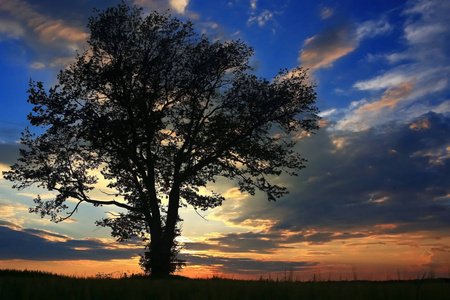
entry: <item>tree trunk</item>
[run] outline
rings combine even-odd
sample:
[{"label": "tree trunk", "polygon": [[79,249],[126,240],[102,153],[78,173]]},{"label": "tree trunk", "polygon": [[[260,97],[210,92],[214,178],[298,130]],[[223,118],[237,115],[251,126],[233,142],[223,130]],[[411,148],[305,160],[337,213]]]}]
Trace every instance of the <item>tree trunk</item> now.
[{"label": "tree trunk", "polygon": [[141,265],[146,273],[150,273],[152,277],[160,278],[163,277],[167,277],[176,270],[173,260],[176,250],[174,247],[174,240],[176,236],[176,225],[179,219],[178,216],[178,212],[180,196],[179,184],[175,184],[169,195],[169,203],[167,215],[164,227],[161,218],[155,219],[155,216],[160,216],[158,208],[152,207],[152,211],[158,210],[158,213],[153,215],[153,218],[147,218],[147,223],[150,229],[150,240],[149,251],[145,253],[144,260],[141,260]]},{"label": "tree trunk", "polygon": [[151,276],[157,278],[161,278],[168,277],[172,273],[171,260],[171,252],[172,244],[168,245],[164,241],[163,239],[158,239],[158,241],[152,241],[150,249],[150,259],[149,263],[150,263]]}]

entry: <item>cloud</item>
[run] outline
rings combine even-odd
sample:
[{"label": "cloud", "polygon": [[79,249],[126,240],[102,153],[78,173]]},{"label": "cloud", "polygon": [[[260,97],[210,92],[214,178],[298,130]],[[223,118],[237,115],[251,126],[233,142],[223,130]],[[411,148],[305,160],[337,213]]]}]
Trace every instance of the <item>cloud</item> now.
[{"label": "cloud", "polygon": [[450,247],[446,246],[440,246],[442,247],[437,247],[431,248],[430,252],[431,256],[430,259],[430,263],[429,265],[433,268],[441,267],[443,266],[448,268],[450,260]]},{"label": "cloud", "polygon": [[266,9],[267,10],[263,10],[259,15],[254,15],[249,18],[248,22],[250,23],[257,22],[260,27],[264,26],[268,21],[272,20],[274,16],[273,12],[270,11]]},{"label": "cloud", "polygon": [[76,57],[75,56],[71,57],[73,56],[69,57],[61,57],[55,58],[50,62],[50,66],[53,67],[59,67],[59,68],[68,66],[76,61]]},{"label": "cloud", "polygon": [[413,88],[412,82],[403,82],[395,86],[390,88],[386,90],[380,100],[378,101],[366,104],[358,108],[358,111],[367,112],[374,112],[378,111],[383,108],[387,107],[392,108],[396,107],[399,102],[407,98]]},{"label": "cloud", "polygon": [[[332,25],[320,33],[304,41],[304,46],[298,59],[304,67],[310,68],[312,70],[331,67],[336,60],[354,51],[359,45],[362,40],[366,38],[372,38],[376,36],[388,33],[392,28],[387,19],[383,17],[378,20],[371,20],[358,24],[353,24],[347,21],[339,20],[335,18]],[[325,19],[330,18],[334,12],[329,7],[324,7],[321,12],[322,18]]]},{"label": "cloud", "polygon": [[342,130],[346,130],[359,131],[367,129],[374,126],[384,124],[388,120],[399,118],[405,119],[405,115],[399,115],[397,110],[404,108],[408,101],[414,86],[412,81],[408,82],[402,82],[395,86],[388,88],[383,94],[380,99],[371,102],[361,101],[356,106],[354,103],[345,116],[337,122],[335,129]]},{"label": "cloud", "polygon": [[250,16],[248,20],[247,19],[248,24],[251,24],[256,23],[261,27],[265,26],[269,21],[274,21],[274,12],[270,10],[266,9],[259,9],[258,6],[258,0],[250,0],[250,13],[249,11]]},{"label": "cloud", "polygon": [[179,256],[182,259],[186,259],[188,266],[193,265],[197,265],[208,266],[214,270],[212,271],[239,274],[252,274],[259,275],[272,272],[272,273],[290,271],[303,271],[310,270],[319,265],[319,263],[312,261],[288,261],[290,262],[282,261],[259,260],[248,258],[233,258],[207,255],[203,256],[183,254]]},{"label": "cloud", "polygon": [[357,40],[361,40],[365,38],[371,38],[376,36],[385,34],[391,31],[392,30],[392,26],[390,24],[386,19],[382,17],[381,19],[374,21],[375,20],[370,20],[359,24],[356,30]]},{"label": "cloud", "polygon": [[129,259],[137,256],[144,248],[138,245],[128,248],[121,248],[114,244],[107,244],[97,239],[88,239],[78,240],[59,234],[43,230],[21,228],[8,226],[8,222],[0,225],[0,236],[2,236],[2,243],[0,243],[0,260],[10,260],[14,259],[44,261],[86,260],[93,260],[104,261],[116,259]]},{"label": "cloud", "polygon": [[446,1],[440,1],[425,0],[421,1],[408,1],[402,15],[406,17],[403,27],[403,37],[405,42],[406,50],[399,52],[389,53],[384,56],[388,62],[393,64],[404,61],[406,63],[388,70],[383,74],[379,75],[372,79],[357,82],[354,86],[361,90],[373,90],[385,88],[405,81],[412,76],[423,81],[419,86],[424,86],[433,82],[437,85],[441,82],[443,78],[448,78],[450,70],[450,60],[448,54],[448,47],[447,42],[450,37],[450,32],[447,25],[450,20],[450,3]]},{"label": "cloud", "polygon": [[[381,234],[382,232],[394,234],[419,231],[450,230],[450,209],[444,197],[450,193],[446,174],[450,174],[450,118],[436,113],[427,113],[409,123],[391,122],[380,128],[369,128],[364,131],[349,132],[322,130],[300,145],[298,149],[308,160],[307,168],[301,171],[298,178],[281,178],[286,185],[290,186],[291,193],[276,203],[265,202],[262,195],[249,198],[241,202],[236,211],[230,211],[226,206],[223,212],[220,208],[216,215],[236,225],[250,222],[254,219],[270,221],[272,225],[268,233],[284,230],[298,232],[313,229],[322,235],[316,237],[322,242],[340,237],[335,233],[347,233],[351,234],[364,233]],[[411,124],[423,123],[426,118],[427,128],[416,130],[410,128]],[[299,237],[299,241],[313,241],[315,236]],[[388,227],[379,227],[384,224],[394,224]]]},{"label": "cloud", "polygon": [[449,14],[450,10],[450,4],[448,1],[430,0],[416,0],[407,2],[406,8],[403,12],[404,15],[410,18],[404,28],[406,40],[411,44],[435,43],[436,42],[435,38],[441,36],[443,32],[448,32],[447,25],[450,20]]},{"label": "cloud", "polygon": [[170,3],[171,7],[175,9],[178,13],[182,14],[186,11],[185,10],[189,3],[189,0],[170,0]]},{"label": "cloud", "polygon": [[26,22],[26,25],[40,36],[41,41],[46,42],[52,42],[58,39],[62,39],[71,42],[84,42],[88,37],[90,35],[79,28],[66,25],[62,20],[54,20],[34,10],[32,6],[28,2],[19,0],[4,0],[0,2],[0,10],[6,11],[19,20]]},{"label": "cloud", "polygon": [[20,37],[24,35],[24,31],[22,27],[19,23],[13,21],[5,20],[1,19],[3,20],[0,20],[0,41],[2,40],[2,36],[7,38],[8,39],[15,39]]},{"label": "cloud", "polygon": [[156,11],[163,12],[168,9],[173,9],[176,13],[181,14],[185,14],[186,10],[186,8],[189,4],[189,0],[134,0],[133,3],[134,4],[138,6],[146,8],[150,10],[154,10]]},{"label": "cloud", "polygon": [[394,86],[411,80],[411,74],[406,74],[403,72],[388,72],[388,73],[381,75],[369,80],[356,82],[353,86],[360,90],[377,90],[386,88]]},{"label": "cloud", "polygon": [[[40,198],[45,200],[55,198],[56,194],[57,193],[48,193],[46,194],[39,194]],[[37,194],[35,193],[28,193],[20,192],[16,194],[18,195],[28,197],[32,198],[32,199],[36,198]]]},{"label": "cloud", "polygon": [[223,195],[226,199],[235,200],[242,200],[248,197],[249,195],[245,193],[241,193],[237,187],[235,187],[226,191]]},{"label": "cloud", "polygon": [[186,250],[191,251],[198,251],[205,252],[216,251],[220,253],[236,253],[269,254],[276,253],[283,249],[295,249],[299,247],[295,244],[303,243],[309,245],[322,245],[334,241],[340,241],[367,237],[378,233],[373,232],[359,233],[352,233],[346,232],[342,233],[338,233],[331,231],[318,231],[304,230],[296,232],[281,230],[275,230],[271,229],[258,232],[229,233],[206,239],[201,242],[189,242],[184,245]]},{"label": "cloud", "polygon": [[331,17],[334,14],[334,10],[329,7],[322,7],[320,11],[320,15],[322,19],[327,19]]},{"label": "cloud", "polygon": [[430,129],[431,124],[430,123],[427,117],[422,119],[418,119],[417,121],[410,123],[412,124],[408,127],[412,130],[425,130]]},{"label": "cloud", "polygon": [[[105,261],[123,259],[129,259],[135,257],[142,252],[143,248],[141,244],[132,242],[126,247],[113,243],[107,243],[98,239],[73,239],[68,236],[44,230],[19,227],[11,223],[0,220],[0,234],[2,237],[2,242],[0,245],[0,260],[23,260],[46,261],[73,261],[80,260]],[[213,269],[217,272],[221,272],[239,274],[259,274],[269,272],[283,272],[286,270],[300,271],[309,270],[320,264],[318,262],[310,261],[281,261],[261,260],[249,258],[236,258],[220,256],[202,255],[196,255],[185,253],[181,253],[178,258],[187,260],[188,266],[200,265],[204,267]],[[245,239],[239,239],[244,243]]]},{"label": "cloud", "polygon": [[446,31],[446,28],[442,25],[438,24],[434,24],[434,25],[417,26],[413,26],[413,25],[405,27],[405,36],[409,43],[414,44],[424,43],[428,43],[433,37],[442,33]]},{"label": "cloud", "polygon": [[308,39],[304,42],[304,46],[298,59],[301,63],[303,67],[313,70],[324,68],[331,67],[336,60],[355,50],[357,46],[358,42],[356,38],[355,29],[350,23],[342,23],[327,29],[323,32]]},{"label": "cloud", "polygon": [[287,246],[280,245],[280,234],[271,234],[260,232],[256,233],[250,232],[244,233],[234,233],[224,234],[217,237],[209,238],[202,242],[194,242],[186,243],[185,246],[187,250],[205,251],[210,251],[212,250],[221,252],[234,253],[272,253]]},{"label": "cloud", "polygon": [[[371,101],[366,99],[359,101],[359,107],[350,108],[344,113],[344,117],[338,121],[337,129],[356,130],[364,130],[370,127],[382,125],[392,121],[407,122],[425,113],[432,111],[446,115],[450,114],[450,108],[448,99],[450,71],[450,58],[448,54],[448,41],[450,37],[450,32],[447,25],[450,20],[450,4],[444,1],[421,0],[423,1],[407,1],[404,11],[400,14],[406,18],[403,27],[403,39],[406,49],[401,52],[396,52],[382,55],[378,53],[377,58],[384,58],[393,66],[372,78],[361,80],[354,83],[353,87],[361,91],[379,92],[385,90],[379,98]],[[392,91],[397,91],[398,97],[393,97]],[[369,108],[373,109],[374,114],[367,113]],[[384,110],[381,106],[389,103],[396,104],[385,106]],[[398,89],[402,86],[408,89]],[[406,83],[412,84],[407,88]]]},{"label": "cloud", "polygon": [[[75,58],[75,50],[83,50],[89,35],[83,26],[78,26],[79,20],[62,19],[59,17],[53,17],[48,14],[52,11],[41,12],[39,5],[33,5],[26,1],[22,0],[0,0],[0,7],[1,18],[8,20],[8,28],[15,34],[10,34],[8,38],[16,38],[18,41],[18,47],[22,47],[27,50],[26,55],[31,61],[24,61],[27,67],[33,69],[42,69],[45,67],[62,67],[51,62],[57,59],[70,56]],[[0,40],[5,37],[0,31]],[[77,17],[82,14],[76,14]]]},{"label": "cloud", "polygon": [[45,64],[41,62],[33,62],[30,66],[30,68],[35,69],[41,69],[45,68]]},{"label": "cloud", "polygon": [[3,220],[10,219],[10,218],[15,216],[19,213],[24,212],[28,212],[28,207],[22,204],[18,203],[11,203],[9,200],[6,204],[5,201],[1,201],[3,202],[0,202],[0,216]]},{"label": "cloud", "polygon": [[[25,147],[17,143],[3,143],[5,144],[0,143],[0,153],[3,155],[0,155],[0,165],[4,165],[8,167],[9,170],[9,166],[17,162],[17,160],[19,157],[19,150],[20,148],[24,148]],[[3,171],[5,171],[4,168]]]}]

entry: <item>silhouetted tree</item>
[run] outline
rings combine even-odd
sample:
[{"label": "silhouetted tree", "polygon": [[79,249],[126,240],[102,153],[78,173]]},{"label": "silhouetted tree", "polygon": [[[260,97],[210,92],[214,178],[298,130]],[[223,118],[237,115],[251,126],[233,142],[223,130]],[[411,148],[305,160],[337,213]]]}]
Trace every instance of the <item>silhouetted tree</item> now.
[{"label": "silhouetted tree", "polygon": [[[97,221],[98,225],[111,227],[113,236],[122,241],[137,235],[149,240],[149,254],[144,257],[144,265],[153,275],[164,276],[174,270],[175,243],[180,205],[188,205],[203,210],[221,205],[224,197],[212,191],[208,194],[200,193],[200,189],[220,176],[235,180],[241,192],[254,194],[257,189],[267,194],[268,200],[275,200],[288,192],[285,187],[270,183],[270,178],[283,172],[293,175],[303,167],[304,159],[294,151],[294,132],[317,130],[317,109],[314,105],[316,95],[303,70],[282,71],[271,81],[253,76],[248,62],[254,50],[239,41],[210,41],[207,37],[196,34],[191,23],[154,12],[144,17],[141,9],[122,4],[102,11],[95,11],[88,24],[91,33],[86,52],[77,55],[76,62],[58,74],[59,84],[46,91],[42,82],[30,82],[28,102],[35,106],[28,116],[31,125],[43,128],[37,136],[27,128],[20,142],[27,147],[21,150],[19,160],[4,177],[15,182],[14,188],[21,189],[34,185],[57,193],[53,200],[35,199],[36,207],[29,209],[56,222],[69,218],[83,202],[96,206],[111,205],[123,208],[125,212]],[[110,189],[106,196],[97,198],[91,193],[102,184]],[[59,213],[70,208],[65,204],[68,199],[79,201],[63,218]]]}]

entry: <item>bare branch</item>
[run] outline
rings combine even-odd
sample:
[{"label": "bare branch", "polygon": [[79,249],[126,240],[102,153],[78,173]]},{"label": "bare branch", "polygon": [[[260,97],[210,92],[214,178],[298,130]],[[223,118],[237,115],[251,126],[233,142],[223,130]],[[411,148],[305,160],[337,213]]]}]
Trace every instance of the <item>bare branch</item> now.
[{"label": "bare branch", "polygon": [[70,218],[75,212],[76,210],[77,212],[78,207],[83,201],[80,200],[76,205],[74,209],[69,213],[68,212],[68,216],[66,217],[60,217],[57,222],[61,222]]}]

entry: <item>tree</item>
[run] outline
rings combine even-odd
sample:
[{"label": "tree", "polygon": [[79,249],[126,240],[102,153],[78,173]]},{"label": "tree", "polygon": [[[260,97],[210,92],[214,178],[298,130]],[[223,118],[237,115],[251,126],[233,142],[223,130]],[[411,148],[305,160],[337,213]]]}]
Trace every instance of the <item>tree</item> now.
[{"label": "tree", "polygon": [[[97,225],[110,227],[113,236],[120,241],[136,236],[149,240],[149,253],[142,260],[144,265],[154,276],[165,276],[174,270],[175,240],[178,230],[180,205],[188,205],[201,210],[218,207],[225,198],[212,190],[209,194],[201,193],[199,189],[221,177],[234,180],[241,191],[254,194],[257,189],[266,194],[270,202],[288,193],[285,187],[271,183],[270,179],[283,173],[294,175],[304,167],[304,159],[294,150],[295,142],[292,135],[303,130],[310,132],[317,129],[318,111],[314,104],[316,96],[304,70],[282,71],[271,81],[252,75],[249,60],[254,50],[240,41],[210,41],[206,36],[196,34],[191,23],[154,12],[145,17],[140,8],[122,5],[95,12],[88,22],[90,33],[87,52],[77,55],[76,62],[58,74],[59,84],[46,91],[42,82],[30,82],[28,102],[35,106],[28,116],[30,124],[41,128],[41,132],[35,135],[27,126],[20,142],[27,147],[20,150],[20,159],[5,175],[6,179],[16,182],[14,188],[21,189],[34,185],[57,193],[54,199],[45,201],[38,196],[35,200],[36,206],[29,210],[58,222],[70,218],[82,202],[96,206],[111,205],[124,209],[121,214],[98,221]],[[104,181],[109,190],[104,197],[94,198],[93,192]],[[69,199],[78,201],[75,207],[69,208],[65,202]],[[68,210],[67,215],[59,216],[63,210]]]}]

